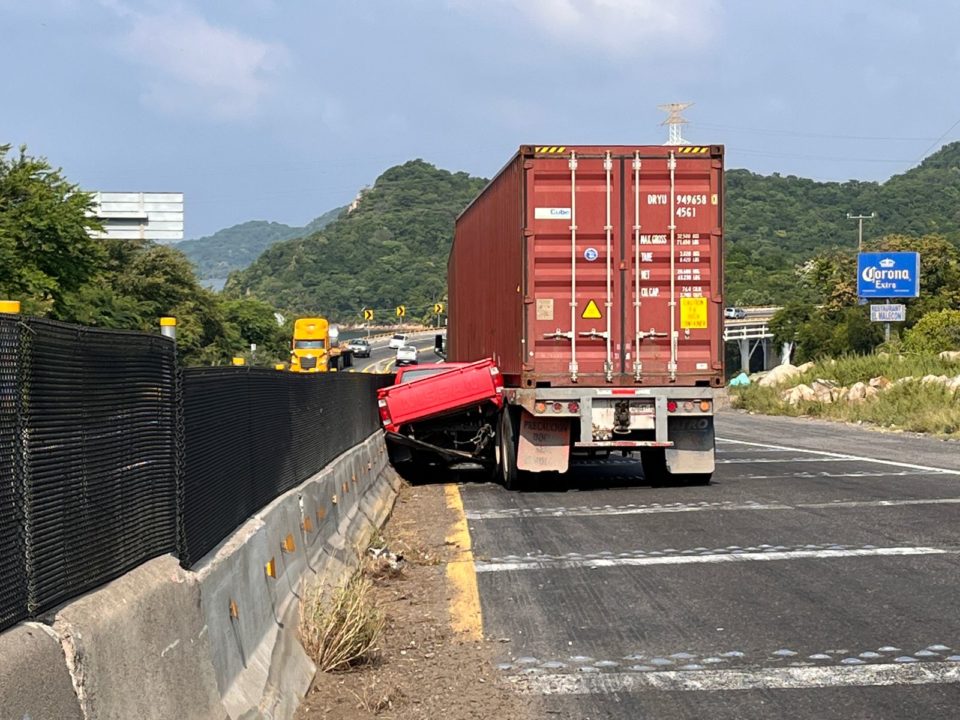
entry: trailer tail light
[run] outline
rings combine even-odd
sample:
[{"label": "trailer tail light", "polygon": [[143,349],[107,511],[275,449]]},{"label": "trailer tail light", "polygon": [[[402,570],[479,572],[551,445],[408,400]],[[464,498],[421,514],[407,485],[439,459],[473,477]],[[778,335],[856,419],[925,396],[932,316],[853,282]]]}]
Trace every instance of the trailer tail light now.
[{"label": "trailer tail light", "polygon": [[667,401],[667,410],[672,413],[677,411],[678,407],[677,401],[672,400]]},{"label": "trailer tail light", "polygon": [[711,408],[711,403],[707,400],[702,400],[699,405],[700,410],[703,412],[709,412]]},{"label": "trailer tail light", "polygon": [[378,399],[378,406],[380,418],[383,425],[386,426],[391,424],[389,413],[386,400],[382,399]]},{"label": "trailer tail light", "polygon": [[685,401],[683,405],[683,408],[685,412],[692,412],[694,408],[694,405],[692,401]]},{"label": "trailer tail light", "polygon": [[579,412],[580,407],[578,402],[570,402],[567,408],[569,412],[574,414]]},{"label": "trailer tail light", "polygon": [[546,404],[543,402],[537,402],[535,405],[535,412],[538,413],[544,413],[546,410]]},{"label": "trailer tail light", "polygon": [[562,403],[558,402],[554,402],[556,403],[553,403],[553,411],[556,413],[562,412],[563,408],[563,407]]}]

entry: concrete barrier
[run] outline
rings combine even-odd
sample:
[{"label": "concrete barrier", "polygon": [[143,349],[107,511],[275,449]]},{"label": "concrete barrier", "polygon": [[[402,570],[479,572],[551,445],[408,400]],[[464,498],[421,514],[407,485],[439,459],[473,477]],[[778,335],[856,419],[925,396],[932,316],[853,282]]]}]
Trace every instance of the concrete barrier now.
[{"label": "concrete barrier", "polygon": [[320,581],[332,588],[342,584],[354,570],[371,535],[388,516],[401,482],[388,464],[382,433],[376,433],[301,485],[278,498],[249,519],[190,571],[183,570],[172,555],[154,559],[99,589],[65,605],[55,615],[52,626],[26,622],[0,634],[0,716],[7,718],[99,720],[103,718],[251,720],[292,718],[316,671],[298,642],[299,601],[305,582]]}]

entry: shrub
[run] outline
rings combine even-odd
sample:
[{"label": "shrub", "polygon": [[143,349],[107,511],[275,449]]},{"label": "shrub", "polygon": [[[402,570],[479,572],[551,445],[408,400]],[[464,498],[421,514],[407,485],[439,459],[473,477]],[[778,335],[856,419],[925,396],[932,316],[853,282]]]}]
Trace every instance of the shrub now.
[{"label": "shrub", "polygon": [[325,672],[344,670],[371,662],[376,655],[378,643],[385,625],[385,617],[375,604],[371,595],[372,582],[358,572],[343,587],[337,589],[329,599],[323,585],[319,583],[306,593],[301,610],[300,635],[302,645],[319,670]]},{"label": "shrub", "polygon": [[905,335],[904,342],[905,349],[915,352],[936,353],[946,350],[955,350],[960,349],[960,310],[942,310],[925,314]]}]

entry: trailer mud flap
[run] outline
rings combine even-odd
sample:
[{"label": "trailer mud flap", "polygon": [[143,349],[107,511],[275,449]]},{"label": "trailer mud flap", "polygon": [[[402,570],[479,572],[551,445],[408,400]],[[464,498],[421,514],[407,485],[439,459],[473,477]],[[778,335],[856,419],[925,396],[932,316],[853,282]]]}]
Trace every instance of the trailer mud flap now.
[{"label": "trailer mud flap", "polygon": [[715,449],[714,417],[676,417],[668,419],[669,437],[675,446],[665,451],[666,468],[673,474],[709,474],[715,471]]},{"label": "trailer mud flap", "polygon": [[569,466],[571,434],[571,424],[569,419],[559,418],[546,418],[535,416],[523,410],[522,414],[518,447],[517,466],[519,470],[534,472],[566,472]]}]

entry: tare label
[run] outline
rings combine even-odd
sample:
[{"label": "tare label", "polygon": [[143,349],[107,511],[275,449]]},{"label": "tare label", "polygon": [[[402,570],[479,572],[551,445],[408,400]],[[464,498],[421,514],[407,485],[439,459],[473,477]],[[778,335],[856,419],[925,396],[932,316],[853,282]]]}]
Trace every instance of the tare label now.
[{"label": "tare label", "polygon": [[546,220],[570,220],[572,216],[571,208],[567,207],[535,207],[535,219]]}]

